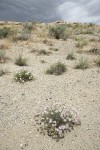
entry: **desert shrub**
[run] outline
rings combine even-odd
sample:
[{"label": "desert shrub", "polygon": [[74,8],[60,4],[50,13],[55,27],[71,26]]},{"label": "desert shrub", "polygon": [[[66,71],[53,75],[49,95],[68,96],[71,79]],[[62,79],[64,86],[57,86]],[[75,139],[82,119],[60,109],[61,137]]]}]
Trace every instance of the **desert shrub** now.
[{"label": "desert shrub", "polygon": [[19,35],[18,35],[16,39],[19,40],[25,41],[31,38],[31,33],[33,26],[30,21],[29,23],[25,23],[23,26],[22,30]]},{"label": "desert shrub", "polygon": [[88,51],[90,52],[88,53],[92,53],[95,54],[100,55],[100,49],[98,48],[94,47]]},{"label": "desert shrub", "polygon": [[0,42],[0,48],[1,50],[5,50],[10,48],[11,44],[8,40],[3,40],[1,44]]},{"label": "desert shrub", "polygon": [[88,59],[81,58],[77,64],[76,63],[75,69],[85,69],[89,68],[89,64],[87,60]]},{"label": "desert shrub", "polygon": [[26,41],[31,38],[31,33],[29,33],[22,31],[18,37],[17,36],[17,40]]},{"label": "desert shrub", "polygon": [[81,34],[94,34],[94,29],[92,28],[86,28],[88,29],[81,30],[80,33]]},{"label": "desert shrub", "polygon": [[36,123],[37,123],[39,127],[38,129],[41,133],[46,134],[49,136],[53,137],[52,138],[57,140],[57,141],[61,139],[62,138],[64,138],[65,134],[65,133],[69,132],[73,129],[75,125],[81,125],[81,122],[79,117],[77,111],[76,111],[70,107],[66,107],[66,105],[62,106],[60,106],[60,108],[56,105],[57,106],[53,105],[55,106],[45,108],[43,112],[36,115]]},{"label": "desert shrub", "polygon": [[33,28],[33,26],[32,22],[28,22],[23,25],[23,30],[28,31],[26,32],[31,32]]},{"label": "desert shrub", "polygon": [[0,39],[4,38],[8,38],[6,37],[8,36],[10,32],[10,28],[4,27],[0,29]]},{"label": "desert shrub", "polygon": [[67,40],[65,39],[69,38],[69,33],[66,29],[66,26],[60,25],[56,25],[58,26],[50,27],[49,31],[49,35],[55,37],[56,39],[60,39]]},{"label": "desert shrub", "polygon": [[52,64],[48,70],[47,68],[46,74],[49,74],[54,75],[52,74],[57,75],[61,75],[62,74],[66,71],[66,67],[63,63],[59,62],[57,64],[56,62],[53,66]]},{"label": "desert shrub", "polygon": [[15,63],[16,65],[21,66],[26,66],[27,64],[27,59],[22,57],[22,55],[19,55],[17,59],[16,57]]},{"label": "desert shrub", "polygon": [[36,48],[32,48],[30,52],[33,53],[37,52],[37,49]]},{"label": "desert shrub", "polygon": [[51,46],[53,46],[53,43],[49,40],[46,39],[46,37],[43,41],[44,44]]},{"label": "desert shrub", "polygon": [[94,27],[96,25],[94,23],[90,23],[89,22],[88,27]]},{"label": "desert shrub", "polygon": [[66,59],[71,60],[72,60],[76,59],[73,52],[70,53],[69,52],[66,58]]},{"label": "desert shrub", "polygon": [[77,40],[76,47],[80,49],[78,50],[80,50],[84,49],[82,48],[87,45],[87,41],[85,39],[81,37],[82,38],[77,38]]},{"label": "desert shrub", "polygon": [[50,47],[49,50],[54,51],[59,51],[59,49],[57,48]]},{"label": "desert shrub", "polygon": [[8,72],[6,70],[2,69],[0,69],[0,76],[2,76],[6,74]]},{"label": "desert shrub", "polygon": [[43,49],[39,51],[39,55],[49,55],[50,53],[51,52],[44,50],[46,49]]},{"label": "desert shrub", "polygon": [[43,64],[47,62],[45,60],[41,60],[39,61]]},{"label": "desert shrub", "polygon": [[34,80],[34,77],[32,73],[26,70],[22,70],[18,72],[14,75],[14,79],[16,82],[25,83],[25,82]]},{"label": "desert shrub", "polygon": [[1,50],[0,51],[0,63],[2,63],[6,62],[7,59],[5,51]]},{"label": "desert shrub", "polygon": [[97,66],[99,66],[100,68],[100,57],[98,57],[95,62]]}]

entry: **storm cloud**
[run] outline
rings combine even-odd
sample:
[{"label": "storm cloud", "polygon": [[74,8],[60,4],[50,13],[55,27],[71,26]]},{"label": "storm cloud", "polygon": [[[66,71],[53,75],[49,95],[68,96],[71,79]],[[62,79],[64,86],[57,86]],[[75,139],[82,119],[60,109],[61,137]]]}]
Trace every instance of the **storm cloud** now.
[{"label": "storm cloud", "polygon": [[100,8],[100,0],[50,0],[52,1],[48,0],[0,0],[0,20],[10,20],[23,21],[36,20],[45,22],[49,22],[59,20],[64,20],[74,22],[87,22],[100,23],[100,12],[99,14]]}]

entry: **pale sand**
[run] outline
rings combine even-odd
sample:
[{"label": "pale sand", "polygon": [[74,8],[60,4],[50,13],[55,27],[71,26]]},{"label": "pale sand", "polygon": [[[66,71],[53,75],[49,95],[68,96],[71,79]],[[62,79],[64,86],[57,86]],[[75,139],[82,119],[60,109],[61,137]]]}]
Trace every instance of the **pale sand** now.
[{"label": "pale sand", "polygon": [[[5,64],[0,64],[0,67],[7,68],[11,73],[0,77],[0,150],[22,150],[20,149],[29,150],[100,150],[100,69],[91,63],[91,68],[84,70],[78,70],[73,68],[77,60],[66,60],[67,53],[72,50],[75,51],[74,44],[72,40],[68,40],[68,42],[54,40],[54,47],[58,47],[60,50],[48,56],[37,56],[36,53],[30,53],[30,49],[23,46],[23,55],[29,58],[28,65],[24,68],[30,71],[34,74],[35,81],[29,82],[22,84],[13,82],[13,74],[17,71],[24,67],[15,66],[14,60],[18,51],[20,52],[21,44],[13,44],[11,49],[7,51],[7,55],[13,59]],[[44,136],[38,132],[34,116],[37,114],[39,109],[42,110],[46,106],[52,105],[52,104],[60,102],[65,103],[73,107],[79,111],[80,115],[81,122],[81,126],[76,127],[69,134],[65,134],[65,138],[57,142],[50,137]],[[49,66],[58,61],[63,62],[67,67],[67,72],[62,75],[58,76],[50,75],[46,75],[45,72],[49,67]],[[93,62],[97,57],[96,55],[79,54],[75,52],[77,59],[84,57],[88,58],[88,60]],[[43,44],[37,44],[40,49],[44,47],[49,48]],[[44,60],[47,62],[43,64],[39,60]]]}]

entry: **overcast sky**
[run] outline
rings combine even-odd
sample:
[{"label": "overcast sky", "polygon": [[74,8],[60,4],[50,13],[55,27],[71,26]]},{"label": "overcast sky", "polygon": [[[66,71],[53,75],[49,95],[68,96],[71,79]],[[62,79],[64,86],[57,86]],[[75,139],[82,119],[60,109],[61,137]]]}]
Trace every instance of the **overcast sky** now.
[{"label": "overcast sky", "polygon": [[47,21],[52,22],[50,21],[60,20],[62,19],[70,22],[90,22],[99,23],[100,25],[100,0],[0,0],[0,20],[8,20],[25,21],[34,20]]},{"label": "overcast sky", "polygon": [[62,17],[62,19],[69,21],[75,22],[79,21],[84,22],[90,22],[99,23],[100,25],[100,0],[66,0],[66,2],[59,6],[59,11]]}]

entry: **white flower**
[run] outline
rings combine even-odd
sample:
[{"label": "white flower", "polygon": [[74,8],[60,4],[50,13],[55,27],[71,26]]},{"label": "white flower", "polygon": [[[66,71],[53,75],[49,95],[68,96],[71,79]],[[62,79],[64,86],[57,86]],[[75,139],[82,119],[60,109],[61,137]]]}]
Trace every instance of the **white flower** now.
[{"label": "white flower", "polygon": [[51,118],[49,121],[49,123],[52,123],[53,122]]},{"label": "white flower", "polygon": [[66,122],[66,119],[62,120],[65,122]]},{"label": "white flower", "polygon": [[62,130],[59,130],[59,135],[63,134],[62,133]]},{"label": "white flower", "polygon": [[54,124],[56,124],[56,121],[53,121]]}]

